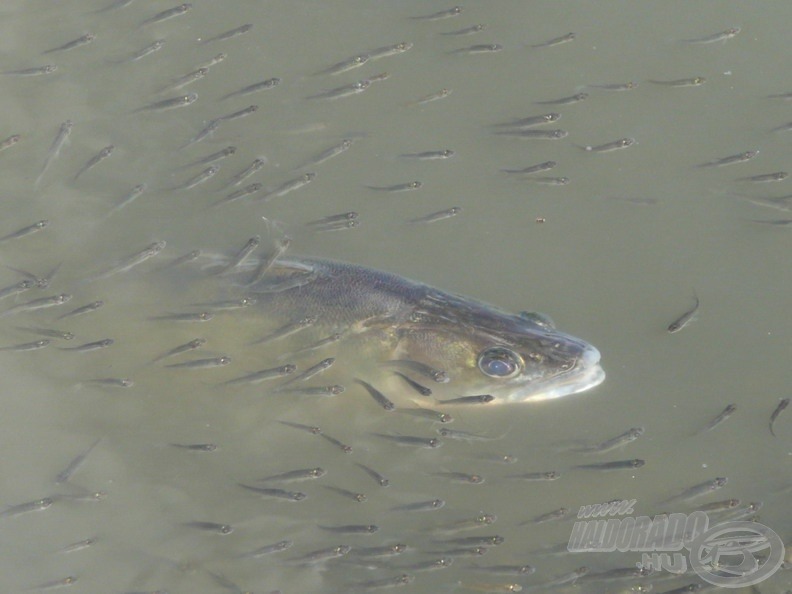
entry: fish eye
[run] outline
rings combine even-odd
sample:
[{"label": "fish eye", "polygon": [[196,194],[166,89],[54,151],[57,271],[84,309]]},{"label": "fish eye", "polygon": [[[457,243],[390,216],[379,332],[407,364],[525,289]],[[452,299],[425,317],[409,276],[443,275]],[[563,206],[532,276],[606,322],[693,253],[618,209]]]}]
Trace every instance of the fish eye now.
[{"label": "fish eye", "polygon": [[487,376],[501,378],[508,378],[513,377],[519,373],[523,366],[521,357],[516,353],[508,349],[501,347],[492,347],[481,352],[478,359],[478,365],[480,370]]}]

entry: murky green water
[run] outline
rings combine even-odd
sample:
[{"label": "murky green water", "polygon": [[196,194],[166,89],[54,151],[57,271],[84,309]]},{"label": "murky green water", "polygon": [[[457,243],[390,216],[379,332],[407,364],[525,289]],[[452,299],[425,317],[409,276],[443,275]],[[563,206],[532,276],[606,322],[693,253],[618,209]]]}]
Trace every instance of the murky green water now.
[{"label": "murky green water", "polygon": [[[790,131],[772,131],[790,121],[790,102],[767,96],[791,92],[788,70],[790,6],[782,2],[474,2],[450,19],[410,19],[453,7],[438,2],[281,2],[196,0],[185,14],[141,27],[141,23],[177,3],[143,0],[102,12],[112,1],[4,1],[0,7],[0,72],[58,66],[50,75],[0,75],[1,140],[18,133],[20,141],[1,152],[3,213],[0,237],[46,218],[46,230],[0,243],[2,288],[26,278],[8,266],[40,276],[61,265],[49,288],[4,299],[3,307],[62,292],[74,295],[68,305],[0,319],[2,346],[40,339],[24,327],[55,328],[75,333],[74,345],[112,337],[113,347],[89,353],[62,352],[65,341],[33,352],[2,352],[0,504],[10,506],[51,497],[48,509],[0,518],[0,583],[5,593],[47,585],[77,592],[346,592],[358,585],[407,573],[416,578],[403,592],[479,592],[508,583],[550,592],[548,582],[583,565],[595,572],[636,565],[640,553],[545,554],[541,550],[567,543],[578,507],[614,499],[637,499],[636,515],[692,510],[699,500],[669,508],[662,501],[704,480],[727,476],[727,486],[700,501],[764,502],[759,519],[789,544],[792,424],[782,412],[771,436],[768,417],[789,391],[789,224],[789,208],[789,181],[762,183],[737,179],[790,169]],[[331,257],[388,270],[513,310],[540,311],[601,349],[608,380],[591,392],[544,404],[459,409],[451,428],[492,438],[468,442],[444,438],[440,449],[397,447],[371,433],[435,436],[440,425],[407,412],[384,413],[355,388],[334,399],[288,401],[261,387],[217,386],[223,380],[284,362],[285,346],[250,348],[248,319],[227,312],[206,325],[157,322],[147,319],[219,297],[221,282],[192,283],[157,267],[196,248],[232,254],[256,234],[268,245],[288,234],[295,254]],[[230,192],[225,183],[259,157],[267,163],[239,187],[258,182],[271,190],[309,170],[317,175],[309,185],[264,203],[241,199],[209,209]],[[328,470],[319,480],[283,485],[308,495],[299,503],[262,498],[237,486],[263,476],[311,466]],[[156,355],[199,336],[206,338],[205,357],[229,355],[233,364],[218,370],[181,370],[146,364]],[[444,556],[447,538],[503,536],[482,558],[458,556],[449,568],[426,572],[405,567]],[[562,114],[559,122],[531,129],[564,129],[563,140],[529,139],[493,134],[494,124],[551,112]],[[637,442],[598,457],[563,451],[579,440],[595,444],[639,425],[646,433]],[[84,281],[158,239],[168,241],[162,254],[129,272],[90,282]],[[414,47],[337,75],[314,74],[347,58],[404,40]],[[182,167],[231,145],[237,149],[212,179],[189,190],[172,191],[209,165]],[[359,212],[359,228],[316,233],[304,223],[348,210]],[[390,75],[357,95],[330,100],[305,98],[386,72]],[[587,577],[567,591],[620,593],[639,583]],[[294,559],[341,543],[353,547],[345,558],[305,567]],[[610,472],[575,469],[581,463],[645,459],[643,468]],[[317,436],[280,424],[279,420],[314,425],[354,448],[350,455]],[[227,56],[191,86],[160,92],[222,52]],[[185,148],[210,122],[254,104],[259,108],[247,117],[220,122],[214,134]],[[534,565],[532,576],[477,573],[473,565]],[[410,549],[396,558],[363,558],[360,548],[399,543]],[[696,294],[702,303],[696,321],[675,335],[665,328],[692,305]],[[346,137],[356,140],[348,151],[318,165],[297,169]],[[380,530],[372,535],[338,535],[318,526],[374,523]],[[60,312],[101,298],[107,305],[91,315],[57,322]],[[484,513],[498,516],[492,525],[451,533],[442,528]],[[642,580],[661,593],[697,580],[665,574]],[[139,109],[193,91],[199,97],[192,105],[164,111]],[[57,474],[100,437],[100,441],[66,484],[54,484]],[[60,125],[74,121],[67,143],[40,175]],[[460,215],[428,225],[409,225],[408,220],[457,205]],[[446,506],[426,513],[391,511],[395,506],[439,498]],[[227,99],[223,96],[275,76],[283,81],[274,88]],[[792,589],[788,570],[755,587],[769,593]],[[760,151],[752,160],[717,168],[697,165],[748,151]],[[456,153],[450,160],[415,160],[399,155],[448,149]],[[508,474],[560,471],[555,482],[525,482]],[[580,149],[632,137],[634,146],[606,153]],[[552,160],[557,167],[531,176],[501,173]],[[132,388],[98,388],[87,379],[133,378]],[[729,404],[737,405],[734,415],[709,433],[700,431]],[[224,535],[185,525],[198,521],[230,524],[234,532]],[[252,559],[243,555],[285,539],[290,549]],[[94,42],[68,51],[43,53],[91,32]],[[114,154],[74,179],[86,162],[109,144]],[[566,519],[536,524],[535,517],[563,507],[573,511]],[[389,488],[378,485],[355,464],[366,464],[389,477]],[[463,484],[437,474],[478,473],[484,484]],[[237,38],[198,43],[244,24],[253,28]],[[731,27],[741,31],[726,41],[690,44]],[[369,190],[414,181],[422,187],[407,193]],[[538,105],[585,91],[589,98],[573,104]],[[699,87],[652,84],[696,77],[707,79]],[[478,44],[501,44],[499,52],[454,52]],[[134,62],[126,59],[159,40],[163,48]],[[172,444],[217,444],[215,452],[188,451]],[[119,210],[118,204],[140,183],[148,190]],[[442,35],[481,23],[487,28],[470,36]],[[542,48],[530,47],[571,33],[574,41]],[[328,486],[366,494],[366,502],[353,501]],[[622,92],[594,87],[629,82],[638,86]],[[441,100],[415,103],[443,88],[452,92]],[[91,537],[95,543],[71,552],[63,548]],[[506,453],[518,458],[512,465],[492,461]],[[564,176],[563,186],[535,181]],[[73,499],[100,491],[101,501]]]}]

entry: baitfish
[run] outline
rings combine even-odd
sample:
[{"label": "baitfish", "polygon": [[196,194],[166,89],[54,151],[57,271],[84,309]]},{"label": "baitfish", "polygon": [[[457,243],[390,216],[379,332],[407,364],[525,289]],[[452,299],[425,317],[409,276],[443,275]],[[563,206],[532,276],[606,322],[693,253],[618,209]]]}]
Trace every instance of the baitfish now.
[{"label": "baitfish", "polygon": [[[288,341],[298,350],[334,333],[343,332],[343,338],[334,346],[340,361],[355,361],[355,369],[348,369],[349,376],[332,379],[360,395],[360,402],[372,403],[356,378],[365,379],[392,399],[405,391],[403,381],[393,373],[393,361],[406,363],[398,368],[408,376],[420,366],[443,371],[450,381],[432,386],[437,398],[486,393],[492,396],[492,403],[533,402],[562,397],[593,388],[605,379],[598,350],[588,343],[556,329],[551,323],[537,322],[538,317],[509,313],[491,305],[447,292],[387,272],[331,260],[289,257],[278,259],[263,276],[253,274],[259,264],[253,256],[226,274],[225,299],[241,293],[256,300],[254,305],[235,312],[252,337],[266,335],[267,331],[306,318],[314,322],[289,335]],[[203,264],[207,274],[219,264],[217,255],[212,262]],[[401,390],[391,389],[385,380],[392,380]]]}]

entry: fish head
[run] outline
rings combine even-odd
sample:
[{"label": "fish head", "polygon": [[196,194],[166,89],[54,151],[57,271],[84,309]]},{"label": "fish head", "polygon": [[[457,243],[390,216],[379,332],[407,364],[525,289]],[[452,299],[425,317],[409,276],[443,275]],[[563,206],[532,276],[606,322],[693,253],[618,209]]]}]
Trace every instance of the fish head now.
[{"label": "fish head", "polygon": [[400,326],[397,353],[398,359],[416,361],[445,372],[449,392],[459,396],[474,394],[490,394],[493,398],[492,403],[520,403],[535,402],[567,396],[593,388],[604,380],[606,374],[600,365],[600,353],[595,347],[580,339],[557,330],[549,319],[539,314],[511,314],[493,306],[462,297],[439,292],[428,294],[411,313],[409,320]]}]

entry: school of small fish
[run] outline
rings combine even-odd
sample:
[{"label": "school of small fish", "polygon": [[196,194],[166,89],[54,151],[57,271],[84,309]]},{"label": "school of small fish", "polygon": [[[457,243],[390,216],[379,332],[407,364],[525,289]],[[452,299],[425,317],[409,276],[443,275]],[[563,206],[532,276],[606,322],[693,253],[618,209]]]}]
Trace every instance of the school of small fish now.
[{"label": "school of small fish", "polygon": [[[557,329],[549,317],[531,311],[515,314],[368,267],[298,256],[301,241],[352,237],[378,222],[377,204],[403,200],[402,229],[418,234],[472,222],[477,214],[438,188],[436,172],[468,157],[439,128],[432,146],[400,144],[384,156],[366,147],[372,140],[340,106],[393,99],[400,127],[432,110],[478,130],[478,141],[514,158],[492,173],[522,196],[539,187],[560,196],[576,178],[573,162],[614,165],[608,176],[632,165],[620,159],[642,149],[642,131],[610,123],[613,134],[579,139],[576,124],[590,102],[627,101],[638,92],[664,102],[711,83],[705,61],[679,62],[677,74],[632,72],[615,81],[591,79],[556,96],[526,77],[521,112],[486,102],[461,113],[466,95],[441,79],[408,86],[410,56],[432,51],[453,68],[498,68],[500,57],[517,51],[532,61],[585,44],[587,32],[530,26],[519,46],[498,38],[498,27],[481,22],[482,10],[433,2],[404,3],[397,28],[411,37],[387,39],[362,30],[323,54],[305,51],[302,72],[280,70],[263,29],[269,9],[229,1],[218,19],[210,0],[172,5],[160,0],[98,0],[80,5],[36,52],[0,52],[0,95],[34,97],[57,79],[96,86],[95,105],[2,123],[0,162],[25,154],[28,196],[7,198],[0,239],[5,278],[0,289],[0,355],[12,367],[56,381],[84,419],[65,414],[55,425],[73,426],[80,439],[47,444],[58,469],[24,468],[35,490],[19,499],[10,473],[0,479],[0,534],[26,537],[0,551],[20,567],[19,575],[0,575],[0,591],[114,592],[118,594],[376,592],[501,592],[662,593],[718,591],[689,568],[677,575],[638,565],[633,557],[567,550],[567,539],[584,506],[626,502],[647,472],[669,473],[663,492],[641,493],[641,515],[702,511],[715,521],[759,521],[764,502],[703,467],[693,480],[673,475],[674,461],[653,458],[651,417],[609,433],[593,425],[583,439],[560,421],[556,441],[525,450],[521,423],[498,430],[480,419],[512,406],[515,420],[537,405],[552,425],[555,404],[601,398],[607,386],[597,347]],[[781,470],[769,505],[787,507],[792,484],[788,455],[792,426],[788,396],[757,396],[751,411],[725,392],[720,410],[675,410],[692,451],[709,438],[758,443]],[[760,137],[687,165],[697,175],[717,177],[743,168],[730,196],[767,211],[792,211],[792,195],[757,195],[750,190],[784,183],[788,172],[748,168],[765,156]],[[662,313],[653,338],[672,342],[696,334],[695,318],[717,308],[718,296],[690,285]],[[392,175],[361,166],[351,181],[372,206],[326,199],[323,179],[349,175],[348,163],[377,157],[394,165]],[[695,57],[746,37],[741,26],[677,34],[673,50]],[[65,219],[85,211],[96,219],[73,230],[98,250],[54,249]],[[258,225],[255,234],[208,233],[214,222],[238,212]],[[745,592],[792,592],[792,557],[788,554],[773,580]],[[792,218],[744,218],[759,233],[782,234]],[[135,153],[153,129],[170,145],[155,157]],[[286,121],[275,121],[271,109],[288,92],[300,95]],[[146,237],[130,237],[123,222],[134,211],[151,225]],[[109,86],[126,75],[145,81],[115,99]],[[741,414],[761,429],[748,438],[728,431]],[[554,223],[531,209],[505,217],[525,216],[525,229]],[[652,197],[609,196],[613,205],[654,204]],[[171,226],[192,229],[190,245],[167,234]],[[296,222],[283,223],[285,207],[303,203]],[[782,88],[762,100],[789,103],[792,93]],[[268,130],[281,144],[261,144],[253,131]],[[792,548],[792,525],[773,527]],[[611,494],[594,502],[581,483]],[[787,135],[792,125],[780,122],[765,134]],[[29,10],[21,6],[0,10],[4,19]],[[340,3],[305,10],[352,10]],[[309,140],[292,156],[293,139]],[[234,438],[212,426],[237,428]],[[244,63],[252,50],[261,63]],[[26,397],[12,389],[3,398]]]}]

